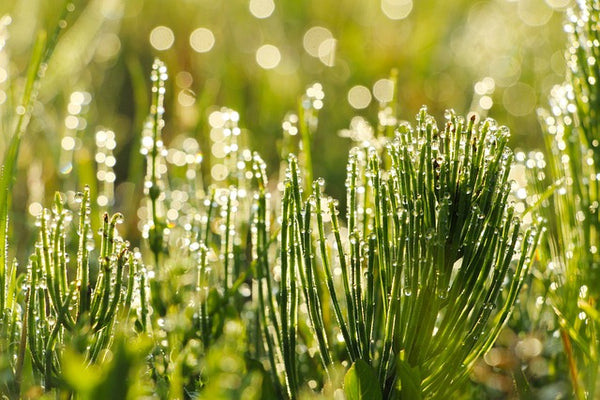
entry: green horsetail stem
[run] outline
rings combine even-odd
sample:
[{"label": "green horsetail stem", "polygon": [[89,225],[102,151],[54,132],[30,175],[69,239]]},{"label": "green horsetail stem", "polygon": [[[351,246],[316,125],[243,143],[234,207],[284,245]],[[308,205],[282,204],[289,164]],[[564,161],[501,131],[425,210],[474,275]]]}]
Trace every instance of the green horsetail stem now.
[{"label": "green horsetail stem", "polygon": [[[332,303],[337,325],[350,361],[363,360],[379,371],[379,389],[387,396],[407,397],[410,391],[403,391],[398,365],[406,365],[402,371],[419,371],[418,379],[413,377],[424,397],[450,395],[467,376],[477,358],[490,348],[508,318],[531,263],[542,230],[536,224],[524,230],[508,200],[510,185],[508,179],[513,157],[507,146],[509,131],[489,118],[479,124],[474,117],[466,120],[448,111],[444,131],[438,130],[435,120],[422,109],[417,118],[417,126],[401,125],[382,151],[373,147],[368,152],[368,163],[358,163],[361,150],[353,150],[349,158],[347,182],[348,228],[342,231],[334,201],[323,210],[320,180],[313,185],[313,193],[304,200],[299,169],[295,157],[290,157],[282,206],[280,315],[282,324],[282,344],[289,397],[297,386],[294,347],[297,337],[292,321],[297,312],[296,275],[325,370],[331,362],[343,361],[331,349],[322,317],[324,301]],[[324,276],[326,291],[320,297],[314,287],[321,285],[320,276]],[[370,191],[372,202],[356,194]],[[313,243],[319,241],[319,252],[313,254]],[[368,178],[367,185],[360,183],[362,174]],[[327,240],[328,229],[333,237],[333,243]]]},{"label": "green horsetail stem", "polygon": [[[69,229],[73,219],[71,212],[64,207],[61,196],[57,194],[52,211],[44,210],[39,218],[39,236],[25,280],[29,289],[26,300],[26,310],[24,316],[27,320],[27,343],[34,371],[42,376],[45,389],[49,390],[62,384],[61,365],[63,352],[67,346],[73,345],[72,341],[85,335],[84,344],[77,348],[89,363],[95,362],[110,345],[118,323],[129,308],[134,294],[134,278],[138,268],[138,263],[118,235],[117,227],[124,219],[118,212],[112,216],[104,214],[98,262],[100,271],[95,282],[90,282],[89,250],[93,247],[90,242],[91,223],[89,217],[90,203],[89,188],[82,193],[77,195],[76,200],[81,203],[76,238],[70,240]],[[69,280],[68,271],[71,258],[67,242],[76,244],[76,279]],[[125,269],[129,275],[124,279]]]},{"label": "green horsetail stem", "polygon": [[546,151],[551,157],[526,160],[525,164],[533,194],[541,197],[538,202],[528,202],[530,211],[540,214],[549,221],[549,239],[542,248],[541,255],[543,265],[553,266],[547,272],[550,288],[549,297],[560,327],[560,333],[569,370],[574,397],[579,400],[597,398],[600,379],[600,346],[597,339],[600,328],[599,307],[600,283],[600,218],[598,210],[600,199],[600,90],[598,84],[600,77],[600,45],[598,33],[598,24],[600,20],[600,0],[579,1],[568,13],[564,29],[567,34],[566,60],[567,68],[564,83],[553,87],[549,101],[549,109],[538,112],[544,135]]}]

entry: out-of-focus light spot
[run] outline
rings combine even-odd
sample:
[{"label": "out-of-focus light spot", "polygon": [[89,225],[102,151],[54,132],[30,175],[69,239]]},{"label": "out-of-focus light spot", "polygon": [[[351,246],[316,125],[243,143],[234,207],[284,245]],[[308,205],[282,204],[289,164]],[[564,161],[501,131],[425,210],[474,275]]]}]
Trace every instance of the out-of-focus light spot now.
[{"label": "out-of-focus light spot", "polygon": [[173,221],[177,220],[177,219],[179,215],[178,211],[175,209],[169,209],[166,214],[168,220]]},{"label": "out-of-focus light spot", "polygon": [[72,151],[75,147],[75,142],[74,138],[70,136],[65,136],[61,141],[61,147],[66,151]]},{"label": "out-of-focus light spot", "polygon": [[522,340],[517,343],[515,347],[515,352],[519,358],[524,359],[529,359],[537,356],[541,353],[543,349],[543,344],[536,338],[530,337]]},{"label": "out-of-focus light spot", "polygon": [[527,192],[525,188],[521,187],[522,188],[517,189],[516,194],[517,198],[523,200],[527,198]]},{"label": "out-of-focus light spot", "polygon": [[210,137],[212,141],[217,142],[219,142],[223,140],[224,138],[223,130],[218,128],[211,129],[210,133]]},{"label": "out-of-focus light spot", "polygon": [[0,90],[0,105],[5,103],[5,102],[7,98],[7,97],[6,93],[2,90]]},{"label": "out-of-focus light spot", "polygon": [[485,77],[480,81],[475,84],[474,89],[476,94],[481,96],[493,93],[495,89],[495,82],[493,78],[489,77]]},{"label": "out-of-focus light spot", "polygon": [[493,105],[493,101],[491,97],[486,95],[480,98],[479,103],[480,107],[485,110],[490,110]]},{"label": "out-of-focus light spot", "polygon": [[169,28],[165,26],[157,26],[151,31],[149,39],[150,39],[150,44],[157,50],[162,51],[167,50],[172,47],[174,42],[175,38],[173,31]]},{"label": "out-of-focus light spot", "polygon": [[[237,111],[231,110],[227,110],[230,112],[224,113],[224,114],[226,118],[227,119],[233,122],[238,122],[239,120],[239,114]],[[237,134],[239,134],[238,132]]]},{"label": "out-of-focus light spot", "polygon": [[224,180],[227,176],[228,171],[226,166],[222,164],[216,164],[212,167],[211,172],[211,177],[217,181],[221,181]]},{"label": "out-of-focus light spot", "polygon": [[493,367],[495,367],[502,363],[503,359],[504,359],[502,350],[497,348],[493,348],[487,352],[483,357],[485,362],[489,365]]},{"label": "out-of-focus light spot", "polygon": [[99,62],[105,62],[115,58],[118,54],[121,48],[121,42],[118,36],[114,33],[110,33],[101,36],[95,56],[95,60]]},{"label": "out-of-focus light spot", "polygon": [[256,60],[259,66],[265,69],[272,69],[276,67],[280,63],[281,59],[281,55],[279,50],[275,45],[265,44],[259,48],[256,52]]},{"label": "out-of-focus light spot", "polygon": [[108,137],[108,131],[102,130],[100,130],[96,132],[96,136],[95,138],[97,143],[102,143],[103,146],[106,141],[107,141]]},{"label": "out-of-focus light spot", "polygon": [[97,146],[100,148],[105,148],[109,150],[114,150],[116,147],[115,133],[110,130],[98,130],[96,134],[95,138]]},{"label": "out-of-focus light spot", "polygon": [[518,14],[521,20],[526,24],[530,26],[541,26],[545,24],[549,21],[552,16],[553,12],[552,8],[548,7],[548,5],[538,0],[520,0],[518,3]]},{"label": "out-of-focus light spot", "polygon": [[335,53],[337,41],[333,37],[325,40],[319,45],[318,52],[318,56],[321,61],[324,64],[328,66],[334,66],[335,62]]},{"label": "out-of-focus light spot", "polygon": [[349,103],[353,108],[358,109],[363,109],[367,107],[370,103],[372,99],[371,93],[367,87],[360,85],[358,85],[351,88],[348,92],[347,99]]},{"label": "out-of-focus light spot", "polygon": [[72,162],[69,161],[59,167],[59,173],[63,175],[67,175],[71,173],[73,169],[73,167]]},{"label": "out-of-focus light spot", "polygon": [[570,4],[570,0],[545,0],[546,4],[547,4],[551,7],[557,9],[561,9],[566,7]]},{"label": "out-of-focus light spot", "polygon": [[77,103],[71,102],[70,104],[69,102],[67,109],[70,114],[80,114],[82,110],[82,105]]},{"label": "out-of-focus light spot", "polygon": [[224,116],[222,112],[220,111],[213,111],[209,116],[209,123],[211,127],[216,128],[220,128],[224,126],[225,122]]},{"label": "out-of-focus light spot", "polygon": [[194,51],[200,53],[204,53],[210,51],[213,47],[215,43],[215,38],[213,32],[209,29],[202,27],[196,29],[190,34],[189,41],[190,45]]},{"label": "out-of-focus light spot", "polygon": [[495,90],[495,82],[493,78],[489,77],[486,77],[482,79],[482,83],[486,89],[489,94]]},{"label": "out-of-focus light spot", "polygon": [[86,105],[90,103],[91,101],[91,94],[87,92],[76,91],[70,94],[70,102],[74,104],[81,105]]},{"label": "out-of-focus light spot", "polygon": [[184,89],[186,90],[181,90],[178,94],[178,100],[179,104],[185,107],[189,107],[193,105],[194,105],[196,99],[195,96],[194,92],[188,89]]},{"label": "out-of-focus light spot", "polygon": [[[120,19],[123,15],[125,10],[124,2],[116,2],[106,1],[101,3],[100,12],[102,16],[109,20],[116,20]],[[75,10],[75,5],[71,2],[67,4],[67,11],[71,12]]]},{"label": "out-of-focus light spot", "polygon": [[76,116],[72,115],[70,115],[65,118],[65,125],[67,129],[71,129],[72,130],[77,129],[77,128],[79,124],[79,120]]},{"label": "out-of-focus light spot", "polygon": [[115,173],[111,171],[107,171],[105,175],[105,181],[110,183],[114,183],[116,179],[116,177]]},{"label": "out-of-focus light spot", "polygon": [[320,47],[322,43],[329,39],[333,39],[332,33],[326,28],[319,26],[314,26],[307,30],[303,37],[303,47],[307,53],[314,57],[319,57],[319,53]]},{"label": "out-of-focus light spot", "polygon": [[167,154],[167,161],[170,163],[180,167],[185,165],[186,161],[185,156],[186,156],[185,152],[175,149],[170,149]]},{"label": "out-of-focus light spot", "polygon": [[0,26],[7,26],[11,24],[12,22],[12,18],[10,15],[6,14],[0,18]]},{"label": "out-of-focus light spot", "polygon": [[0,83],[2,83],[6,81],[8,77],[8,74],[5,68],[0,67]]},{"label": "out-of-focus light spot", "polygon": [[223,158],[226,156],[227,152],[225,148],[226,147],[225,143],[221,142],[215,142],[211,147],[211,151],[214,157],[219,158]]},{"label": "out-of-focus light spot", "polygon": [[379,102],[384,103],[390,102],[393,100],[393,96],[394,84],[392,80],[388,79],[381,79],[376,81],[373,87],[373,95]]},{"label": "out-of-focus light spot", "polygon": [[413,6],[412,0],[381,0],[381,9],[384,14],[390,19],[396,20],[400,20],[405,18],[409,15],[412,10]]},{"label": "out-of-focus light spot", "polygon": [[503,105],[509,113],[515,116],[524,116],[530,114],[534,110],[536,103],[536,97],[535,90],[530,86],[521,82],[519,82],[505,89],[503,96]]},{"label": "out-of-focus light spot", "polygon": [[267,17],[271,16],[275,8],[275,3],[271,0],[250,0],[249,5],[249,9],[253,16],[260,19],[269,18]]},{"label": "out-of-focus light spot", "polygon": [[485,86],[482,82],[477,82],[475,85],[474,89],[476,94],[481,95],[483,95],[487,93],[487,90]]},{"label": "out-of-focus light spot", "polygon": [[283,131],[291,136],[293,136],[297,135],[298,131],[297,125],[298,121],[298,117],[297,114],[292,113],[288,113],[285,118],[285,119],[282,124],[282,127]]},{"label": "out-of-focus light spot", "polygon": [[539,378],[544,377],[549,375],[549,370],[548,361],[542,357],[536,357],[528,362],[528,370],[534,377]]},{"label": "out-of-focus light spot", "polygon": [[97,203],[100,207],[104,207],[108,205],[109,200],[107,196],[105,195],[98,195],[97,198]]},{"label": "out-of-focus light spot", "polygon": [[106,166],[111,168],[115,166],[116,164],[116,158],[112,155],[110,155],[105,158],[105,162]]},{"label": "out-of-focus light spot", "polygon": [[30,214],[31,215],[35,217],[39,216],[42,213],[43,209],[42,205],[40,203],[36,202],[33,202],[29,205],[28,210]]},{"label": "out-of-focus light spot", "polygon": [[175,81],[177,86],[181,88],[188,88],[192,85],[193,81],[193,77],[190,72],[184,71],[180,71],[176,76]]},{"label": "out-of-focus light spot", "polygon": [[74,104],[79,105],[83,104],[84,100],[84,96],[82,92],[76,91],[70,95],[70,103]]}]

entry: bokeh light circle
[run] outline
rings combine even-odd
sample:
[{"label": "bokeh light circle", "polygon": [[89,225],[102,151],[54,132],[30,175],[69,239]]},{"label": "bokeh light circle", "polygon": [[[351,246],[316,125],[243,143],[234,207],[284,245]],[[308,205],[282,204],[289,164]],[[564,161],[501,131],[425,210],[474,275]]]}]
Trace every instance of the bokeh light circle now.
[{"label": "bokeh light circle", "polygon": [[366,108],[371,103],[372,97],[370,90],[366,87],[361,85],[356,85],[349,90],[347,95],[347,99],[349,103],[353,108],[358,109],[362,109]]},{"label": "bokeh light circle", "polygon": [[276,46],[269,44],[265,44],[259,48],[256,52],[256,60],[259,66],[265,69],[272,69],[278,66],[281,60],[281,54],[279,50]]},{"label": "bokeh light circle", "polygon": [[215,38],[213,32],[209,29],[203,27],[199,27],[193,31],[190,35],[189,40],[190,45],[194,51],[200,53],[204,53],[210,51],[213,47],[215,43]]},{"label": "bokeh light circle", "polygon": [[151,32],[149,37],[150,43],[156,50],[162,51],[167,50],[173,46],[175,38],[173,31],[169,28],[165,26],[156,26]]}]

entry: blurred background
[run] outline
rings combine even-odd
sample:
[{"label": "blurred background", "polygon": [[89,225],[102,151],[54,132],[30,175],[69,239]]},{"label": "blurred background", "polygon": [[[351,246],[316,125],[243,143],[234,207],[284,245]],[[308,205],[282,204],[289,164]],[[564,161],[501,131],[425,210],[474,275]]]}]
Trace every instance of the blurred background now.
[{"label": "blurred background", "polygon": [[[314,141],[315,176],[325,176],[330,193],[341,198],[349,140],[338,135],[339,131],[348,127],[353,116],[359,115],[376,125],[380,103],[391,101],[391,73],[397,74],[398,117],[412,121],[420,106],[427,105],[432,114],[441,118],[446,107],[463,114],[472,111],[491,116],[512,129],[514,146],[529,149],[542,143],[535,108],[545,105],[550,88],[564,79],[562,20],[569,0],[437,0],[325,0],[301,1],[247,0],[182,0],[167,2],[155,0],[95,0],[75,2],[65,30],[49,63],[20,160],[23,166],[15,201],[23,216],[36,213],[55,189],[73,189],[92,179],[95,172],[85,166],[93,163],[96,146],[95,133],[102,128],[112,131],[110,145],[116,208],[139,190],[144,172],[139,148],[140,134],[149,103],[149,73],[154,57],[160,57],[169,67],[164,137],[167,147],[181,135],[196,137],[204,157],[220,151],[210,138],[209,115],[224,105],[238,111],[247,147],[260,152],[275,173],[278,169],[279,145],[285,113],[296,111],[299,98],[312,83],[321,82],[325,96]],[[62,6],[56,3],[38,0],[6,0],[0,3],[0,16],[4,15],[4,58],[0,58],[0,109],[18,94],[18,77],[23,76],[38,29],[52,30]],[[11,129],[3,129],[4,143]]]},{"label": "blurred background", "polygon": [[[109,186],[111,193],[100,199],[98,206],[124,212],[133,220],[145,172],[143,158],[139,151],[142,126],[149,107],[149,74],[154,57],[160,57],[169,68],[164,136],[167,147],[183,144],[183,137],[194,137],[200,148],[191,149],[204,157],[203,174],[215,182],[224,177],[212,169],[209,163],[223,152],[223,144],[212,135],[211,114],[225,106],[238,111],[243,141],[241,145],[260,152],[274,174],[278,173],[283,121],[289,112],[297,112],[299,97],[315,82],[322,84],[324,98],[313,146],[314,175],[326,178],[330,195],[343,197],[346,157],[352,141],[339,135],[357,114],[376,126],[380,104],[392,101],[392,75],[397,81],[397,112],[400,119],[411,120],[423,104],[440,120],[446,107],[463,114],[473,111],[511,127],[514,148],[532,149],[542,144],[535,108],[545,105],[551,88],[564,78],[564,11],[569,5],[569,0],[437,0],[323,0],[303,1],[245,0],[181,0],[169,2],[154,0],[94,0],[69,3],[69,18],[59,21],[62,4],[38,0],[4,0],[0,5],[0,94],[1,147],[5,147],[12,129],[11,109],[18,101],[35,36],[42,29],[52,32],[57,23],[66,27],[49,62],[20,156],[20,170],[15,191],[14,231],[25,232],[56,190],[79,190],[88,183],[96,195]],[[25,234],[18,246],[27,247],[33,239]]]},{"label": "blurred background", "polygon": [[[260,152],[275,177],[278,173],[281,154],[282,122],[290,112],[297,112],[299,100],[308,87],[319,81],[325,94],[313,145],[314,177],[325,177],[329,194],[343,199],[346,158],[352,142],[338,133],[348,128],[353,117],[360,116],[376,127],[380,104],[394,103],[400,119],[412,121],[422,104],[441,122],[445,108],[452,108],[462,115],[472,111],[494,118],[512,130],[512,146],[526,151],[543,146],[535,109],[546,106],[551,88],[565,79],[563,20],[570,0],[304,0],[105,0],[73,1],[68,19],[59,21],[63,1],[25,0],[0,1],[0,150],[4,152],[14,125],[14,109],[21,95],[33,44],[39,30],[52,31],[57,23],[66,27],[49,62],[21,149],[12,216],[12,248],[20,262],[34,240],[34,220],[43,207],[48,207],[56,189],[69,194],[90,184],[98,210],[122,211],[129,222],[120,232],[134,244],[138,243],[137,218],[145,172],[144,158],[140,153],[141,132],[150,104],[150,68],[155,57],[162,58],[169,70],[163,138],[168,149],[180,148],[204,159],[201,168],[206,179],[218,183],[225,175],[210,163],[222,157],[224,143],[219,135],[219,110],[226,106],[238,112],[243,147]],[[473,378],[487,385],[486,396],[504,398],[512,389],[512,377],[503,371],[525,363],[536,363],[540,385],[547,387],[551,398],[567,389],[549,386],[551,366],[543,359],[540,339],[507,330],[497,351],[481,362]],[[557,341],[545,340],[544,351],[561,352]],[[517,350],[524,341],[533,342],[534,353]],[[397,81],[397,99],[392,100],[392,78]],[[170,162],[178,165],[178,152],[170,152]],[[526,331],[527,321],[516,324]]]}]

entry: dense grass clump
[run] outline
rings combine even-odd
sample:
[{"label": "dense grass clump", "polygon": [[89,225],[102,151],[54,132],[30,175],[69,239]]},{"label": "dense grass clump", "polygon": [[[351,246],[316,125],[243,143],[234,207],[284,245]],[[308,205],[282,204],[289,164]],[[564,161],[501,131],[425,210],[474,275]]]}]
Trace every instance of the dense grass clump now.
[{"label": "dense grass clump", "polygon": [[[476,359],[491,346],[508,317],[529,266],[541,230],[533,226],[524,233],[508,202],[512,154],[506,146],[509,132],[489,119],[480,124],[448,113],[446,126],[440,131],[424,109],[419,113],[416,128],[404,123],[396,129],[394,139],[368,141],[351,151],[347,168],[346,221],[339,219],[337,202],[323,195],[324,181],[318,178],[310,187],[304,184],[296,156],[289,155],[281,192],[269,193],[266,167],[259,156],[230,145],[228,187],[213,185],[204,187],[195,173],[199,159],[190,157],[184,180],[177,180],[166,161],[162,138],[166,68],[157,60],[152,74],[153,100],[141,149],[147,160],[144,238],[150,259],[145,269],[138,250],[131,251],[115,229],[124,216],[102,217],[100,251],[94,256],[89,189],[70,200],[79,206],[78,229],[71,240],[68,227],[73,218],[58,194],[52,211],[44,211],[39,219],[39,240],[27,271],[17,288],[15,269],[9,270],[8,305],[15,312],[8,314],[6,338],[14,338],[7,348],[17,354],[7,386],[12,393],[20,393],[24,360],[30,360],[33,377],[46,391],[79,390],[68,362],[103,363],[103,354],[123,337],[148,337],[147,362],[152,391],[160,396],[184,397],[226,390],[202,366],[228,347],[246,343],[245,359],[239,359],[239,374],[249,369],[255,377],[233,392],[261,389],[278,397],[297,398],[305,390],[331,386],[340,365],[352,366],[345,375],[345,394],[358,397],[366,380],[375,379],[366,395],[390,398],[434,397],[452,393],[466,377]],[[309,120],[299,126],[303,143],[311,140]],[[231,342],[228,331],[241,329],[246,339]],[[222,118],[236,121],[235,112],[223,110]],[[304,165],[310,164],[305,144],[300,155]],[[308,108],[301,118],[316,118]],[[234,139],[240,130],[225,128]],[[197,199],[183,205],[180,198]]]},{"label": "dense grass clump", "polygon": [[[553,88],[550,98],[550,110],[540,110],[539,115],[545,134],[545,145],[549,156],[544,160],[545,167],[530,168],[530,182],[542,199],[548,199],[541,203],[540,212],[549,222],[549,239],[542,248],[544,263],[550,271],[550,298],[560,326],[560,333],[565,349],[574,392],[577,399],[592,399],[598,396],[600,383],[599,374],[600,369],[598,333],[600,318],[598,308],[600,276],[600,260],[598,250],[600,235],[600,220],[598,212],[600,197],[600,122],[598,118],[600,103],[600,92],[598,88],[600,47],[598,32],[600,20],[600,3],[596,1],[579,2],[578,7],[569,12],[565,30],[568,34],[566,83]],[[555,194],[551,197],[543,195],[551,192]]]},{"label": "dense grass clump", "polygon": [[[10,88],[22,93],[5,150],[0,185],[0,393],[7,398],[190,398],[299,399],[326,398],[411,400],[474,397],[474,385],[464,385],[487,365],[495,373],[505,373],[521,398],[546,397],[543,384],[553,384],[551,370],[569,371],[571,388],[553,390],[551,394],[572,392],[577,399],[594,399],[598,392],[598,298],[600,221],[598,217],[600,145],[597,116],[600,2],[589,0],[569,14],[568,82],[553,90],[549,112],[540,111],[549,155],[517,153],[517,164],[509,145],[510,131],[492,118],[462,117],[449,109],[440,125],[424,106],[417,114],[415,124],[399,120],[394,102],[381,101],[376,127],[358,116],[342,134],[356,145],[347,155],[344,203],[328,195],[328,184],[312,165],[319,121],[325,118],[323,85],[312,84],[283,122],[279,165],[268,167],[259,153],[248,149],[239,113],[229,108],[212,109],[209,117],[210,141],[183,135],[168,143],[162,135],[168,120],[167,66],[156,58],[152,66],[149,112],[136,144],[147,172],[130,189],[136,200],[122,207],[135,215],[112,211],[115,200],[116,143],[111,130],[98,130],[96,164],[69,163],[69,172],[97,167],[97,181],[73,191],[74,180],[64,177],[67,189],[56,193],[52,207],[40,210],[27,262],[11,261],[11,210],[21,142],[30,122],[46,66],[73,5],[66,4],[54,36],[41,35],[25,77]],[[82,147],[73,136],[67,143],[73,161]],[[208,142],[220,151],[204,158],[199,143]],[[140,219],[131,244],[121,234],[135,225]]]},{"label": "dense grass clump", "polygon": [[[362,369],[359,379],[378,377],[379,387],[372,391],[386,398],[438,397],[449,393],[465,378],[476,359],[491,346],[506,321],[527,272],[540,232],[537,226],[521,233],[521,224],[508,203],[510,187],[507,179],[513,155],[506,146],[508,131],[490,119],[478,126],[472,117],[468,122],[448,111],[446,129],[439,131],[433,118],[423,109],[419,114],[416,129],[405,123],[380,152],[368,144],[351,152],[347,170],[347,223],[340,224],[336,201],[323,197],[323,180],[317,180],[310,195],[303,195],[300,173],[295,158],[290,158],[283,196],[280,241],[281,279],[278,300],[279,313],[265,319],[276,327],[281,325],[281,333],[268,339],[266,343],[279,343],[289,397],[296,397],[294,390],[302,380],[294,347],[300,338],[298,330],[299,307],[304,301],[314,338],[305,344],[318,350],[323,370],[327,372],[337,362],[354,363],[353,373]],[[331,304],[336,328],[332,332],[330,323],[324,319]],[[345,351],[341,353],[330,344],[338,341],[339,335]]]}]

